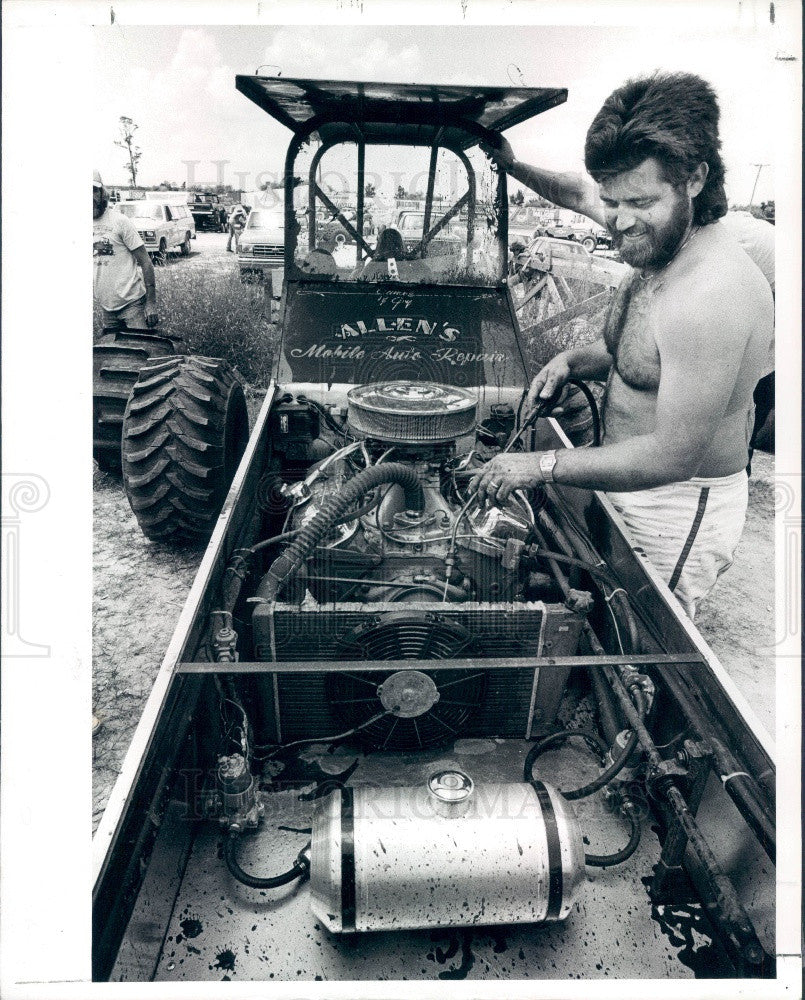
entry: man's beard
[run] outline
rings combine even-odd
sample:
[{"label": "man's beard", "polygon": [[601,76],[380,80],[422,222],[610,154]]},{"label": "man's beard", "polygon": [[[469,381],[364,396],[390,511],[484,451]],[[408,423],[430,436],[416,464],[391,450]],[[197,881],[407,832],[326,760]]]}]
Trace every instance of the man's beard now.
[{"label": "man's beard", "polygon": [[679,249],[692,222],[693,212],[692,202],[683,196],[679,196],[670,219],[666,225],[661,228],[638,224],[630,231],[620,231],[608,226],[614,249],[618,250],[622,259],[628,264],[638,269],[647,268],[660,269],[671,261]]}]

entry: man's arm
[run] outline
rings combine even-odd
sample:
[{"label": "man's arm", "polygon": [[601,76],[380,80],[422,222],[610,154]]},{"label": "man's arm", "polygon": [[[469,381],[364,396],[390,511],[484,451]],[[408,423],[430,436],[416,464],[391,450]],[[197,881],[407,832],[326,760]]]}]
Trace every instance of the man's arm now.
[{"label": "man's arm", "polygon": [[570,378],[605,380],[608,376],[613,360],[602,338],[587,345],[561,352],[545,365],[532,381],[527,398],[527,409],[533,409],[539,399],[544,400],[550,399]]},{"label": "man's arm", "polygon": [[156,302],[156,288],[154,268],[144,244],[131,251],[137,263],[141,268],[146,288],[146,298],[145,309],[146,321],[150,327],[155,327],[158,323],[158,318]]},{"label": "man's arm", "polygon": [[[695,475],[725,415],[735,387],[743,353],[755,323],[764,321],[748,296],[736,303],[735,288],[711,289],[707,297],[696,296],[696,303],[678,302],[667,319],[667,336],[658,339],[661,367],[654,431],[599,448],[558,450],[553,476],[557,483],[608,491],[633,491],[683,481]],[[477,479],[479,498],[495,497],[502,502],[511,491],[540,481],[537,454],[496,455]]]},{"label": "man's arm", "polygon": [[499,148],[483,146],[499,166],[521,183],[528,187],[552,203],[585,215],[600,225],[604,225],[604,210],[598,194],[597,185],[583,175],[569,172],[556,172],[530,165],[517,160],[510,144],[501,135]]}]

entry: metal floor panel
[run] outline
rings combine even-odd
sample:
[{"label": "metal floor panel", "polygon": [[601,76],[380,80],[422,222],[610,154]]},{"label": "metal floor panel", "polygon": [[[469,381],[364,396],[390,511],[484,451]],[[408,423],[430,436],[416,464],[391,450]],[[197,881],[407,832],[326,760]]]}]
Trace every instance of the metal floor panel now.
[{"label": "metal floor panel", "polygon": [[[659,857],[658,839],[647,822],[638,852],[624,865],[607,870],[589,869],[576,906],[564,923],[332,935],[324,930],[310,911],[308,883],[267,891],[248,888],[232,879],[222,858],[223,834],[209,823],[195,839],[157,963],[155,978],[162,981],[237,980],[373,980],[685,978],[729,975],[697,906],[652,909],[644,882]],[[280,793],[265,795],[266,817],[258,833],[242,838],[238,857],[243,868],[259,876],[287,870],[308,837],[313,802],[299,800],[299,794],[359,761],[348,783],[418,784],[442,766],[462,767],[478,782],[521,780],[523,761],[530,744],[520,741],[462,740],[446,751],[407,755],[361,755],[343,748],[331,755],[309,750],[302,761],[313,779]],[[601,854],[624,845],[628,833],[622,820],[608,812],[599,794],[574,804],[589,850]],[[536,769],[541,779],[568,788],[584,783],[596,772],[591,758],[568,746],[540,757]],[[132,979],[133,967],[118,961],[114,979]]]}]

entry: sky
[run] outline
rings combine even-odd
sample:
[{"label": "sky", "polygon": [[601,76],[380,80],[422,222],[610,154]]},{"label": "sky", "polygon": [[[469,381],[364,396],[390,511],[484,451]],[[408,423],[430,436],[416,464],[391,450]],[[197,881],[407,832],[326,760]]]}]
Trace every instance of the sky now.
[{"label": "sky", "polygon": [[746,0],[749,7],[723,0],[724,21],[720,29],[673,32],[632,28],[592,27],[334,26],[103,26],[94,30],[95,64],[94,161],[108,185],[127,181],[124,152],[115,146],[121,114],[132,118],[139,127],[136,135],[141,151],[139,182],[156,185],[162,181],[219,182],[250,189],[279,175],[290,134],[234,88],[237,73],[343,79],[566,87],[570,91],[567,103],[507,132],[518,158],[553,169],[583,170],[582,153],[585,131],[605,97],[626,78],[659,69],[694,71],[712,82],[721,100],[723,152],[727,166],[728,194],[732,203],[748,203],[761,164],[754,202],[774,197],[774,82],[776,45],[764,17],[767,5]]}]

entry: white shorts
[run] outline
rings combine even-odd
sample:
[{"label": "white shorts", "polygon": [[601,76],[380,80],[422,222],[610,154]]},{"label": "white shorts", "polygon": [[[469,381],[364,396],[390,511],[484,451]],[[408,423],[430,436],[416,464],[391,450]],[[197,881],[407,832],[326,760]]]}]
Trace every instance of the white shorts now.
[{"label": "white shorts", "polygon": [[690,617],[694,618],[700,601],[710,592],[719,576],[730,566],[744,526],[748,500],[748,479],[745,469],[730,476],[715,478],[698,478],[641,491],[606,494],[625,522],[637,550],[643,550]]}]

